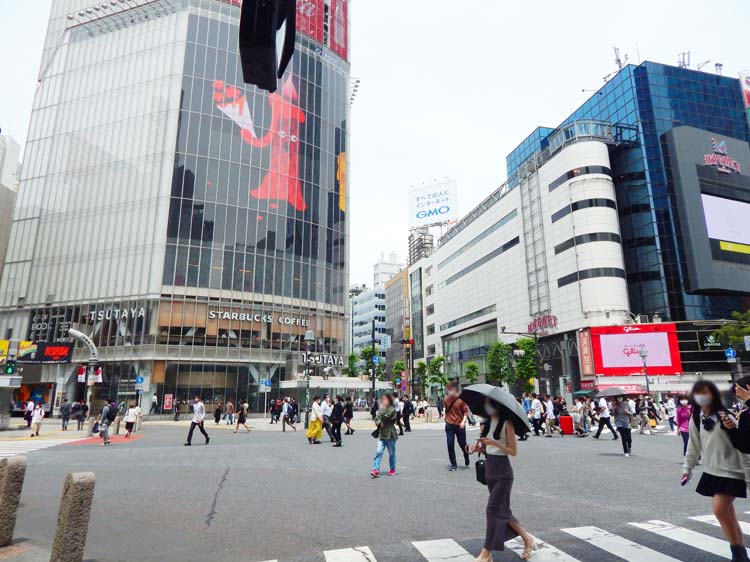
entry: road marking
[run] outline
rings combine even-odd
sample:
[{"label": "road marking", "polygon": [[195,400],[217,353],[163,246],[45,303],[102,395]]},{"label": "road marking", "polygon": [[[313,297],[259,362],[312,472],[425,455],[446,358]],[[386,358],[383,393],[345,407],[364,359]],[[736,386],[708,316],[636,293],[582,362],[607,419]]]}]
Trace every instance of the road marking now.
[{"label": "road marking", "polygon": [[457,543],[451,539],[438,540],[413,542],[414,547],[420,552],[427,562],[443,562],[447,561],[454,562],[474,562],[475,558]]},{"label": "road marking", "polygon": [[669,523],[658,520],[652,520],[645,523],[629,523],[629,525],[645,530],[684,544],[689,546],[728,559],[730,559],[728,542],[687,529],[675,526]]},{"label": "road marking", "polygon": [[[720,527],[721,526],[717,518],[713,515],[708,515],[706,516],[702,516],[690,517],[689,519],[700,522],[709,524],[716,527]],[[750,535],[750,523],[740,521],[739,523],[743,534]]]},{"label": "road marking", "polygon": [[17,441],[0,441],[0,458],[8,458],[60,445],[77,441],[83,438],[61,439],[41,439],[35,438],[33,439],[20,439]]},{"label": "road marking", "polygon": [[630,562],[679,562],[679,560],[663,554],[593,526],[563,529],[561,530],[609,553],[622,558]]},{"label": "road marking", "polygon": [[329,551],[324,552],[326,562],[377,562],[369,547],[364,546],[360,547]]},{"label": "road marking", "polygon": [[[549,544],[542,541],[537,537],[533,537],[537,545],[537,549],[533,554],[531,559],[535,562],[579,562],[578,560],[570,556]],[[520,557],[524,550],[524,545],[523,541],[520,537],[507,542],[506,545]]]}]

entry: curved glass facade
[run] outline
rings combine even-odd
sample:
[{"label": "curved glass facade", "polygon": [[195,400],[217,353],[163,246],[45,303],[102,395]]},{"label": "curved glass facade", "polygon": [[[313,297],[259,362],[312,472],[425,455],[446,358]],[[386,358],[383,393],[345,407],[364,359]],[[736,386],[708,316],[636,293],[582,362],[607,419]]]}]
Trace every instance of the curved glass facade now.
[{"label": "curved glass facade", "polygon": [[[226,400],[248,400],[253,408],[264,407],[258,385],[270,378],[274,386],[302,371],[303,334],[310,329],[316,337],[309,350],[324,357],[327,365],[343,367],[348,266],[347,191],[349,66],[347,0],[298,2],[298,34],[295,56],[276,93],[269,94],[243,84],[238,54],[239,0],[161,0],[86,13],[86,0],[67,0],[53,4],[39,91],[35,103],[5,272],[0,287],[0,330],[4,337],[35,341],[67,341],[69,327],[87,333],[99,348],[105,381],[95,387],[96,398],[113,397],[130,402],[141,392],[147,405],[156,394],[160,412],[167,413],[199,392],[209,405]],[[28,367],[23,376],[33,382],[51,382],[70,399],[84,395],[73,365],[64,368]],[[87,360],[87,351],[76,347],[75,361]]]}]

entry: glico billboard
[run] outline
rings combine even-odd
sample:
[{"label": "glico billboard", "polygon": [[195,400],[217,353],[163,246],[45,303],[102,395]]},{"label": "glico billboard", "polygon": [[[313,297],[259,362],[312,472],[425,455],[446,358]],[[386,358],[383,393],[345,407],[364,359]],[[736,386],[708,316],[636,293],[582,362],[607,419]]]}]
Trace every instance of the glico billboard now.
[{"label": "glico billboard", "polygon": [[659,323],[657,324],[636,324],[632,325],[595,327],[590,328],[591,340],[591,349],[595,374],[602,376],[623,376],[643,374],[645,360],[647,374],[652,376],[683,374],[675,323]]}]

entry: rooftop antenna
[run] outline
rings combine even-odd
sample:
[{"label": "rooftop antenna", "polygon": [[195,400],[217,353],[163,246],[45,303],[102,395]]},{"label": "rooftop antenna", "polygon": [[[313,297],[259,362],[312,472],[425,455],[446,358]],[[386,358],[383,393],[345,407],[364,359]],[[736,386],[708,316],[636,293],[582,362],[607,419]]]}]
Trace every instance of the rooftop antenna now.
[{"label": "rooftop antenna", "polygon": [[687,52],[682,52],[678,54],[678,64],[679,68],[690,68],[690,51],[685,51]]},{"label": "rooftop antenna", "polygon": [[711,62],[711,60],[707,60],[697,65],[697,70],[700,70],[705,66]]},{"label": "rooftop antenna", "polygon": [[722,75],[723,64],[716,62],[715,65],[716,74],[720,76]]},{"label": "rooftop antenna", "polygon": [[615,56],[615,63],[618,69],[603,77],[603,80],[605,83],[620,71],[628,61],[628,56],[629,55],[625,54],[624,59],[620,57],[620,50],[617,46],[613,47]]}]

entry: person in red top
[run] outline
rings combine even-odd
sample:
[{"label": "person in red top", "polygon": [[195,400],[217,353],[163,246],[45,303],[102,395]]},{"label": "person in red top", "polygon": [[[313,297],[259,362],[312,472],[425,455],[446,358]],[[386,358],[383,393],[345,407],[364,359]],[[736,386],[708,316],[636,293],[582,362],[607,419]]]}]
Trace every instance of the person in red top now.
[{"label": "person in red top", "polygon": [[453,471],[457,470],[457,462],[455,450],[455,442],[457,438],[460,449],[463,453],[466,467],[470,467],[470,461],[469,456],[466,451],[466,423],[469,411],[465,402],[459,398],[459,391],[457,383],[451,382],[446,385],[445,412],[445,428],[450,465],[449,471]]}]

